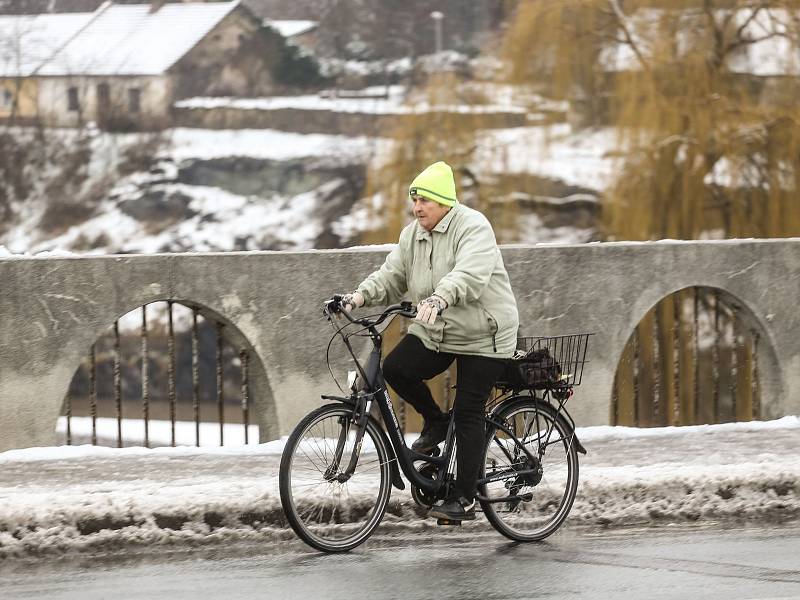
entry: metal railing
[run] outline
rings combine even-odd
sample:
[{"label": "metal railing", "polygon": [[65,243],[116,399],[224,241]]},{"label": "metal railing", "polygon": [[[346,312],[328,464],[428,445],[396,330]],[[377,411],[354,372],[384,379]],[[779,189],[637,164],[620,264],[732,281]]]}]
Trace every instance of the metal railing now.
[{"label": "metal railing", "polygon": [[645,315],[630,337],[617,367],[612,394],[612,424],[644,427],[744,421],[761,418],[761,390],[759,362],[759,333],[748,326],[738,302],[717,289],[697,286],[678,291],[664,298]]},{"label": "metal railing", "polygon": [[[107,429],[98,436],[99,419],[116,419],[115,435],[118,448],[131,438],[123,435],[123,423],[127,420],[141,421],[143,426],[142,444],[147,447],[152,446],[153,403],[168,415],[169,439],[156,441],[156,445],[175,445],[189,443],[185,434],[180,439],[175,428],[179,423],[179,380],[179,366],[176,361],[179,338],[190,344],[190,377],[180,378],[190,381],[190,407],[183,404],[180,408],[190,409],[194,428],[191,443],[201,446],[201,429],[209,436],[209,426],[218,425],[218,442],[220,446],[226,444],[226,421],[232,426],[242,424],[244,444],[250,443],[250,357],[247,349],[233,347],[225,336],[225,324],[202,315],[199,309],[170,300],[141,306],[141,319],[138,328],[138,373],[134,374],[130,368],[123,368],[123,346],[129,350],[133,347],[129,315],[124,316],[129,329],[121,334],[120,318],[110,329],[112,356],[103,355],[98,361],[98,349],[103,337],[95,341],[81,367],[75,375],[65,398],[63,412],[66,422],[65,432],[66,444],[71,445],[77,440],[73,421],[78,417],[76,413],[77,389],[82,387],[76,379],[87,377],[88,415],[91,424],[90,435],[84,430],[82,436],[96,446],[102,441],[109,443]],[[211,344],[200,339],[203,328],[214,332],[213,380],[203,369],[211,370],[201,356],[201,346],[207,355]],[[110,361],[112,368],[112,398],[102,398],[100,392],[100,366],[106,367]],[[187,331],[175,331],[175,306],[191,310]],[[162,371],[156,361],[166,362],[166,394],[154,394],[154,375]],[[167,355],[154,355],[153,343],[166,336]],[[135,374],[140,388],[138,397],[124,396]],[[160,320],[148,314],[148,308],[157,309],[159,304],[166,309]],[[226,388],[238,390],[239,398],[231,397],[232,402],[226,402]],[[201,410],[213,397],[214,411]],[[141,406],[137,412],[131,411],[136,402]],[[241,414],[231,416],[237,409]],[[213,411],[213,419],[206,418]],[[110,412],[112,417],[101,417]],[[214,390],[209,389],[212,381]]]}]

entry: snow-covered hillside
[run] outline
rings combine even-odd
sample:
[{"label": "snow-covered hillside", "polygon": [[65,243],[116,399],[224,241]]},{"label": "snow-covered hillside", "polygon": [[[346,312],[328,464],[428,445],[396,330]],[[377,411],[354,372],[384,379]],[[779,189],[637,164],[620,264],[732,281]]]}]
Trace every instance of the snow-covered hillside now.
[{"label": "snow-covered hillside", "polygon": [[[89,180],[100,181],[121,164],[129,150],[147,142],[157,147],[156,159],[145,169],[126,174],[109,186],[110,192],[100,200],[89,217],[54,232],[41,229],[42,209],[32,202],[21,211],[17,225],[0,236],[0,243],[16,253],[61,250],[94,253],[124,252],[129,253],[330,248],[357,244],[361,232],[379,227],[375,215],[380,215],[379,198],[359,198],[368,165],[379,166],[393,143],[379,138],[289,133],[270,130],[209,130],[178,128],[158,134],[114,134],[95,131],[91,134]],[[611,132],[575,133],[567,124],[488,131],[480,138],[476,174],[527,173],[599,191],[608,180],[613,165],[606,154],[613,145]],[[549,228],[532,214],[524,215],[526,238],[520,242],[585,241],[589,233],[582,227]],[[63,139],[78,136],[77,132],[57,132]]]}]

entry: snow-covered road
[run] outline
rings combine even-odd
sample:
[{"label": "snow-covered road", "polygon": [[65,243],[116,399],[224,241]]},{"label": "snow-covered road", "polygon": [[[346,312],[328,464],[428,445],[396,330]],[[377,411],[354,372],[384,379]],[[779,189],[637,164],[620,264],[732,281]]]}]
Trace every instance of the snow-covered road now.
[{"label": "snow-covered road", "polygon": [[[293,536],[285,525],[276,487],[282,441],[239,448],[110,449],[85,446],[19,450],[0,453],[0,557],[85,549],[100,551],[130,544],[169,545],[282,540]],[[589,454],[581,457],[581,484],[568,522],[596,526],[613,526],[645,523],[704,522],[739,520],[786,520],[800,518],[800,417],[786,417],[777,421],[645,430],[617,427],[588,427],[577,431]],[[407,491],[393,490],[390,508],[380,530],[435,528],[434,521],[422,519]],[[481,518],[465,528],[486,529],[489,525]]]}]

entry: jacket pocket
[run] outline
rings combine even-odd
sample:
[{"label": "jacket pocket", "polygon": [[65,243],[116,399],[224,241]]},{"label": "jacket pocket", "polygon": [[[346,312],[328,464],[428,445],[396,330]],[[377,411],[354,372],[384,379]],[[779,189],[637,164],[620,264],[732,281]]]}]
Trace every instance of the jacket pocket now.
[{"label": "jacket pocket", "polygon": [[446,321],[445,336],[450,339],[478,343],[491,337],[494,331],[493,319],[480,305],[475,303],[467,305],[461,305],[447,309],[443,315]]}]

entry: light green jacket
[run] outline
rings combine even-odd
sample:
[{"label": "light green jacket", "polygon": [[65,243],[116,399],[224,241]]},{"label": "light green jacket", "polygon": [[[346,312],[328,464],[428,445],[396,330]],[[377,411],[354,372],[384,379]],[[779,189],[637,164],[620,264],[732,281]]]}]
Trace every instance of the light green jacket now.
[{"label": "light green jacket", "polygon": [[434,351],[505,358],[510,357],[516,348],[518,317],[516,302],[491,225],[482,213],[457,203],[429,233],[415,221],[402,230],[398,246],[387,256],[383,265],[356,288],[364,297],[366,305],[384,305],[398,302],[407,294],[415,304],[435,293],[447,301],[448,307],[430,326],[414,320],[408,331],[419,338],[426,347]]}]

